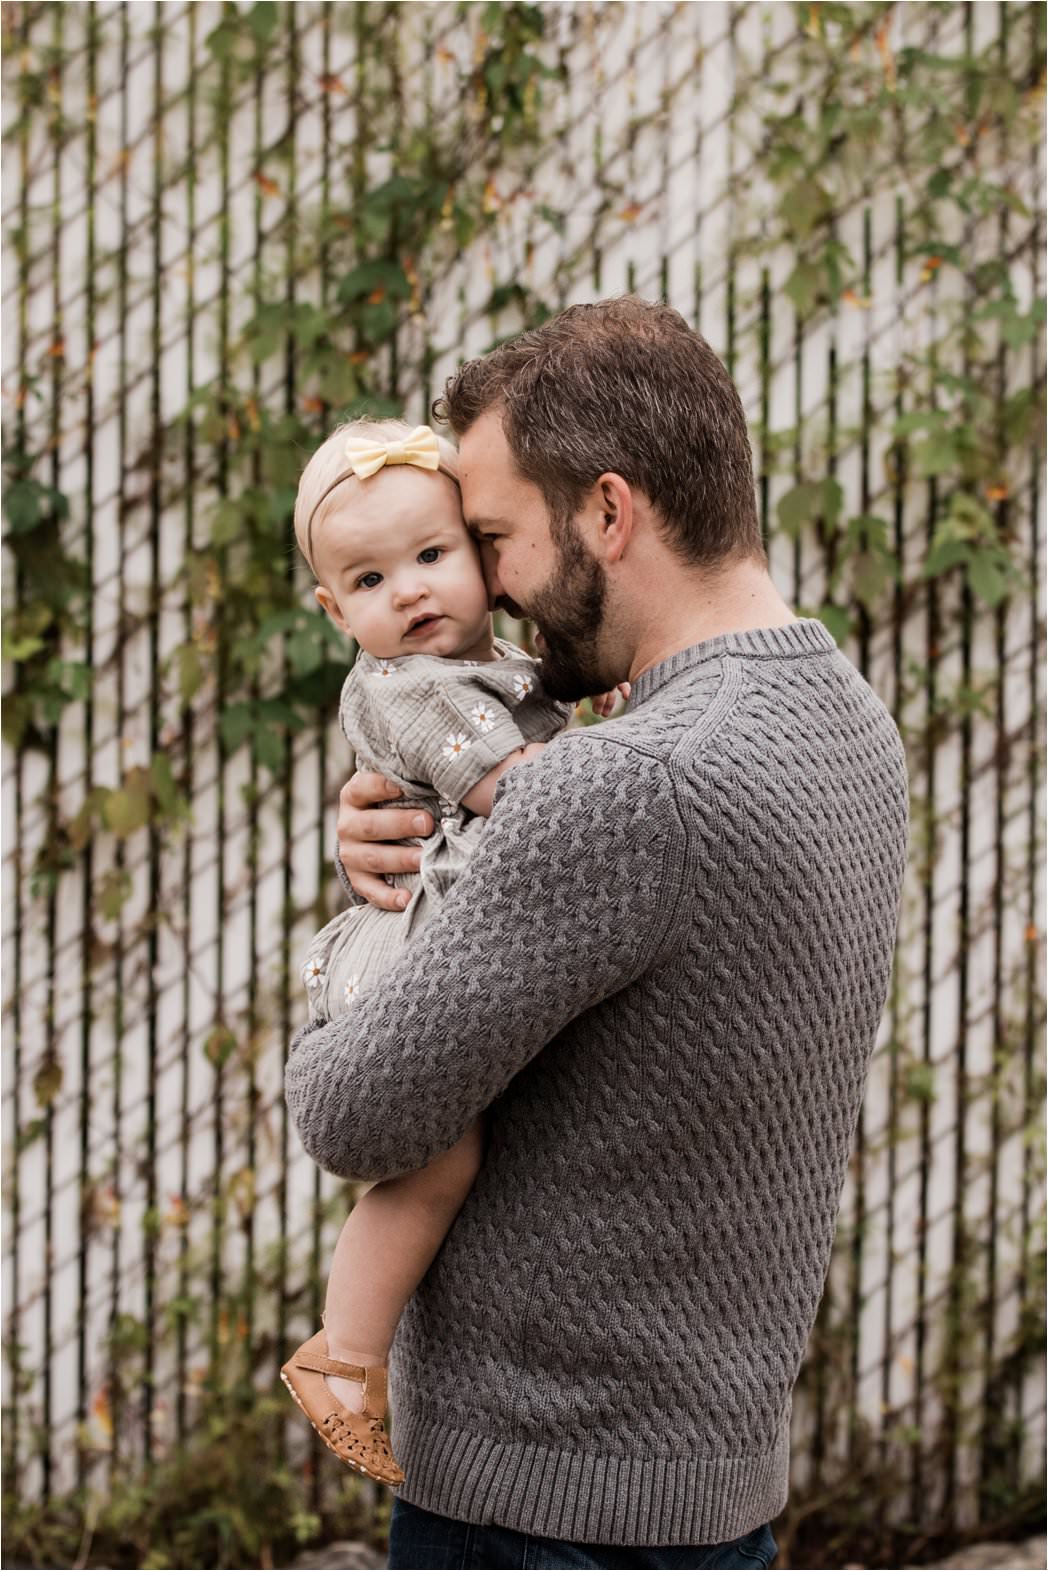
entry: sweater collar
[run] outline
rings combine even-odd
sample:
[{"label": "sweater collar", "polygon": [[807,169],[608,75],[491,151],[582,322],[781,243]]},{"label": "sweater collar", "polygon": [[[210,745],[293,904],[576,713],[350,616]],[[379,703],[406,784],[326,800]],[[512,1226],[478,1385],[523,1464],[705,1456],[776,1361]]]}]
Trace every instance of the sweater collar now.
[{"label": "sweater collar", "polygon": [[648,699],[661,687],[683,672],[727,656],[766,658],[790,658],[833,651],[838,646],[823,622],[808,617],[782,626],[720,634],[678,651],[656,665],[645,670],[634,682],[628,707],[631,711]]}]

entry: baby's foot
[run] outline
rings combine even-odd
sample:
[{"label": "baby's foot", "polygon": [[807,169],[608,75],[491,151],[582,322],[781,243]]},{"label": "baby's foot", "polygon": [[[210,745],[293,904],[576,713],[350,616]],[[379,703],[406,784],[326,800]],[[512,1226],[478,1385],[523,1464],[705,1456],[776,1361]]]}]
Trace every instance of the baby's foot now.
[{"label": "baby's foot", "polygon": [[[335,1398],[350,1412],[362,1413],[364,1406],[364,1393],[363,1382],[325,1373],[324,1382]],[[363,1352],[336,1341],[328,1332],[327,1343],[329,1356],[340,1361],[364,1367],[386,1364],[386,1353]]]},{"label": "baby's foot", "polygon": [[[280,1377],[322,1441],[349,1467],[395,1489],[405,1480],[392,1452],[383,1422],[387,1404],[386,1352],[377,1355],[349,1347],[345,1342],[330,1345],[324,1329],[303,1343],[282,1368]],[[327,1374],[324,1364],[336,1359],[361,1370],[360,1380]],[[364,1411],[364,1378],[367,1371],[369,1413]]]}]

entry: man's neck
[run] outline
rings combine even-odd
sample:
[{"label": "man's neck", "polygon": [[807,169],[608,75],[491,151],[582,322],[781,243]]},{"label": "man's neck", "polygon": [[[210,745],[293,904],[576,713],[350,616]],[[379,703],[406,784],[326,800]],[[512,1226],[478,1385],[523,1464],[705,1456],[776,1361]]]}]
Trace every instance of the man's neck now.
[{"label": "man's neck", "polygon": [[684,649],[720,635],[785,625],[798,619],[776,589],[765,567],[749,560],[711,573],[697,573],[684,579],[685,588],[670,596],[662,595],[652,601],[659,607],[640,625],[628,679],[634,683],[640,675]]}]

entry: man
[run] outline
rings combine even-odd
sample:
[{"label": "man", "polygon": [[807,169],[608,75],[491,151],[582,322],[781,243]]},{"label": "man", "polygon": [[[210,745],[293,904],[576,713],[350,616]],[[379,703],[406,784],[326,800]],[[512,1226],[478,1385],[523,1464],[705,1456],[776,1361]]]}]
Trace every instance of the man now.
[{"label": "man", "polygon": [[[298,1035],[287,1068],[287,1099],[305,1147],[329,1171],[374,1180],[417,1168],[452,1145],[478,1111],[489,1107],[489,1147],[479,1179],[399,1328],[393,1354],[395,1444],[408,1478],[393,1508],[391,1566],[767,1566],[776,1548],[767,1524],[786,1504],[791,1393],[822,1291],[850,1143],[889,977],[906,849],[906,782],[902,747],[890,716],[820,623],[795,617],[771,583],[758,527],[746,426],[737,391],[709,346],[670,308],[629,298],[575,308],[457,372],[441,409],[459,440],[464,514],[493,559],[492,590],[537,623],[546,689],[567,700],[632,683],[625,715],[563,736],[501,782],[480,852],[405,958],[350,1016]],[[420,830],[393,809],[361,810],[389,787],[364,777],[344,795],[339,849],[358,893],[395,904],[381,874],[413,866],[417,850],[374,842]]]}]

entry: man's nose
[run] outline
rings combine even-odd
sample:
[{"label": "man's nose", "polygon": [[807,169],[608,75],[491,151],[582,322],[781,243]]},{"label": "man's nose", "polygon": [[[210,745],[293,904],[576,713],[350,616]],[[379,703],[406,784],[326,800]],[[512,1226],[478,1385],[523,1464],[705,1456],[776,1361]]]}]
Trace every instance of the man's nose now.
[{"label": "man's nose", "polygon": [[505,592],[498,573],[497,554],[489,541],[480,542],[480,551],[482,567],[489,597],[491,603],[504,596]]}]

